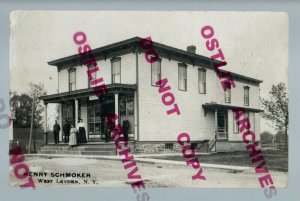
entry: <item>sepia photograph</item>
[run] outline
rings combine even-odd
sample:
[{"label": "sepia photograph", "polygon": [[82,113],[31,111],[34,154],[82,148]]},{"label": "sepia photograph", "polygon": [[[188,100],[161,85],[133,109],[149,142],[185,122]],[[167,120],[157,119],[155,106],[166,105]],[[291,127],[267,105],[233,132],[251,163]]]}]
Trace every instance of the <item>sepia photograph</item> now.
[{"label": "sepia photograph", "polygon": [[87,187],[132,188],[136,194],[145,200],[149,197],[146,188],[253,188],[262,189],[267,197],[276,194],[276,188],[286,188],[288,183],[288,125],[288,14],[283,12],[161,11],[35,11],[15,10],[10,13],[10,99],[11,121],[9,137],[10,155],[9,179],[11,187]]}]

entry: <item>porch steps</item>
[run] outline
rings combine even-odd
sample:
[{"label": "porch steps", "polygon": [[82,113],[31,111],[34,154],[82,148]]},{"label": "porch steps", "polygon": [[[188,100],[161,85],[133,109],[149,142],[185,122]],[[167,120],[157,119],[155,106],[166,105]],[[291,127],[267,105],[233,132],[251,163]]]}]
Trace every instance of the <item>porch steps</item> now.
[{"label": "porch steps", "polygon": [[215,152],[216,150],[216,140],[214,136],[212,139],[211,137],[211,139],[208,143],[208,152]]},{"label": "porch steps", "polygon": [[85,144],[74,147],[71,148],[69,145],[65,144],[53,145],[55,144],[42,146],[41,149],[36,152],[39,154],[55,154],[80,155],[116,155],[116,149],[114,144]]}]

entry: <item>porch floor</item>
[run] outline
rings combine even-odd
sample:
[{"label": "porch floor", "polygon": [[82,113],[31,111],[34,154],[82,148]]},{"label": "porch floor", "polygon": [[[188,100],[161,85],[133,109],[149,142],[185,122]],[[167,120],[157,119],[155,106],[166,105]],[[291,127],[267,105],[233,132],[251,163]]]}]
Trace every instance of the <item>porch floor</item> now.
[{"label": "porch floor", "polygon": [[[41,149],[36,152],[39,154],[55,154],[62,155],[60,154],[75,155],[116,155],[117,153],[116,147],[114,142],[88,142],[74,147],[70,147],[67,143],[61,142],[58,144],[50,143],[40,148]],[[134,146],[134,142],[129,141],[129,146],[132,147],[132,151],[133,149]]]}]

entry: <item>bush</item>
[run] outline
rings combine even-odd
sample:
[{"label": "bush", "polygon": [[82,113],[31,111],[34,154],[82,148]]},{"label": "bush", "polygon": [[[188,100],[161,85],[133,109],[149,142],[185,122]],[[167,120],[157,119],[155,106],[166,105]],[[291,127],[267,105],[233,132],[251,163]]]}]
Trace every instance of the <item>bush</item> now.
[{"label": "bush", "polygon": [[260,134],[262,144],[272,144],[273,138],[276,137],[269,132],[267,131],[263,131],[265,132],[261,133],[261,136]]}]

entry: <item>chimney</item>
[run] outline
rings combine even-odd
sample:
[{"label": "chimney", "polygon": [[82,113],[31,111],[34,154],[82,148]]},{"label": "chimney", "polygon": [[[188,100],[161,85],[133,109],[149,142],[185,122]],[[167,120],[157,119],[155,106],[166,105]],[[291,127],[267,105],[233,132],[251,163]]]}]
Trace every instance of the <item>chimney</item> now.
[{"label": "chimney", "polygon": [[195,54],[196,52],[196,46],[192,45],[190,46],[188,46],[187,49],[188,52],[193,53]]}]

